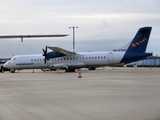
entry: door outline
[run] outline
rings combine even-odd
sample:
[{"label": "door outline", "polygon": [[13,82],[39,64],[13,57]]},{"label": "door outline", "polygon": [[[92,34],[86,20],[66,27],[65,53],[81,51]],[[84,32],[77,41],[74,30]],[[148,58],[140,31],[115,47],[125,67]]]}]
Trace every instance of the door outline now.
[{"label": "door outline", "polygon": [[113,63],[113,57],[114,57],[112,52],[111,51],[108,55],[108,63],[111,64]]}]

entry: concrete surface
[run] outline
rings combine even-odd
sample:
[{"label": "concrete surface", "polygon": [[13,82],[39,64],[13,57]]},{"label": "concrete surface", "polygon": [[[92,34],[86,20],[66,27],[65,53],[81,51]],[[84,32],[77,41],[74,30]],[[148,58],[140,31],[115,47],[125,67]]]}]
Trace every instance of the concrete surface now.
[{"label": "concrete surface", "polygon": [[39,70],[33,70],[36,72],[32,74],[32,70],[25,70],[18,73],[12,73],[6,72],[0,74],[0,120],[117,120],[160,120],[160,68],[154,68],[151,69],[147,68],[115,68],[113,69],[108,67],[104,69],[99,69],[95,71],[82,70],[82,78],[78,78],[78,73],[66,73],[63,71],[59,74],[56,72],[47,72],[45,73]]}]

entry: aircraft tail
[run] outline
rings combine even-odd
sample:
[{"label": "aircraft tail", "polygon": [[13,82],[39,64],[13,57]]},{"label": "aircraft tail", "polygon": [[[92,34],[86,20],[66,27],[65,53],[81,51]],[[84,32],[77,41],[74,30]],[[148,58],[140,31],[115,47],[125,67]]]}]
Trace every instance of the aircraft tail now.
[{"label": "aircraft tail", "polygon": [[[127,63],[135,61],[140,60],[147,58],[147,57],[152,55],[152,53],[145,53],[149,39],[152,28],[153,27],[143,27],[141,28],[140,28],[131,42],[123,47],[121,48],[126,48],[126,51],[126,52],[121,62],[122,63]],[[127,48],[125,47],[129,47]]]},{"label": "aircraft tail", "polygon": [[140,28],[130,44],[126,52],[131,52],[144,53],[146,50],[150,35],[152,28],[153,27],[142,27],[144,28]]}]

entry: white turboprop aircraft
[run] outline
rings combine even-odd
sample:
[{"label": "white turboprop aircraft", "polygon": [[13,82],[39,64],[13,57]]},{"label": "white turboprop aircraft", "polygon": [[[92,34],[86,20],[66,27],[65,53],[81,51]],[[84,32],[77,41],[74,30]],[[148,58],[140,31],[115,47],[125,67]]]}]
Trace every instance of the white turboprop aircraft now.
[{"label": "white turboprop aircraft", "polygon": [[[107,66],[115,64],[124,64],[135,61],[144,59],[153,54],[151,53],[145,53],[146,49],[149,39],[152,27],[142,27],[144,28],[140,28],[135,36],[132,41],[127,44],[123,47],[119,49],[114,49],[113,51],[99,52],[90,52],[76,53],[57,47],[50,46],[43,49],[44,54],[30,55],[21,55],[13,56],[11,60],[4,64],[4,67],[12,70],[12,71],[24,69],[65,69],[67,73],[68,72],[72,72],[76,70],[74,69],[84,68],[95,69],[96,67]],[[52,50],[51,52],[47,52],[47,48],[48,48]]]}]

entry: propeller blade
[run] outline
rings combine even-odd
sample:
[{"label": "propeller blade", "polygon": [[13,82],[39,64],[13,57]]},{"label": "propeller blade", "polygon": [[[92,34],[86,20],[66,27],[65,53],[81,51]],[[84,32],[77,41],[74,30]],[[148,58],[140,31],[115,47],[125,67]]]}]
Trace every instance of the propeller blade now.
[{"label": "propeller blade", "polygon": [[46,52],[47,54],[47,45],[45,50]]},{"label": "propeller blade", "polygon": [[45,65],[47,60],[45,56],[44,63],[45,63]]},{"label": "propeller blade", "polygon": [[43,51],[43,56],[46,56],[46,53],[44,49],[42,49]]},{"label": "propeller blade", "polygon": [[45,49],[41,49],[43,50],[44,61],[45,65],[48,59],[49,60],[47,57],[47,47],[46,45]]}]

